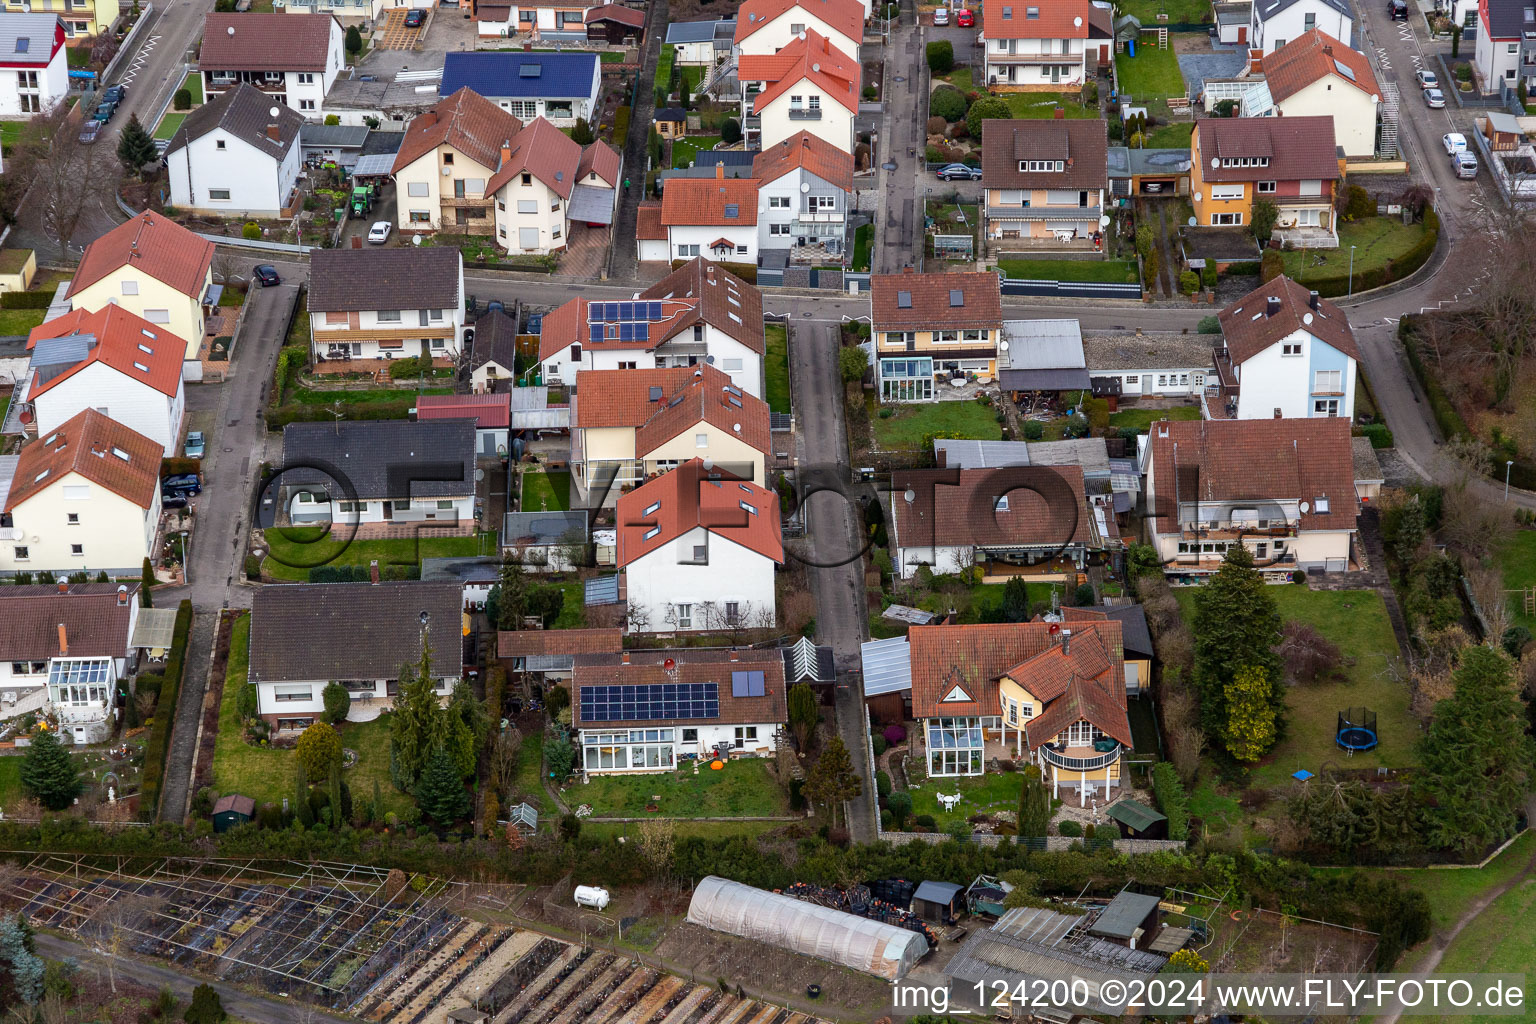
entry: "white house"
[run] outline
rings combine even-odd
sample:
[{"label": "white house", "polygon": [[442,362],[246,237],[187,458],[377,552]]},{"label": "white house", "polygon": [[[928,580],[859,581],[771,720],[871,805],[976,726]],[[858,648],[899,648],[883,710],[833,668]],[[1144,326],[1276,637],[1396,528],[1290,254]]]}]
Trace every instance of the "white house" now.
[{"label": "white house", "polygon": [[464,419],[472,420],[476,427],[476,452],[479,457],[494,457],[507,454],[510,416],[510,395],[506,390],[497,393],[426,395],[419,395],[416,400],[415,414],[418,421]]},{"label": "white house", "polygon": [[56,585],[29,585],[0,587],[0,720],[45,710],[59,718],[59,738],[66,743],[99,743],[111,738],[115,698],[127,685],[133,651],[133,633],[139,618],[139,584],[88,583],[76,584],[61,582]]},{"label": "white house", "polygon": [[1338,40],[1353,46],[1355,19],[1348,0],[1254,0],[1248,34],[1248,47],[1261,50],[1267,56],[1313,29],[1319,29]]},{"label": "white house", "polygon": [[384,8],[384,0],[288,0],[284,10],[291,15],[306,15],[316,13],[328,14],[347,19],[361,19],[350,23],[361,23],[371,20],[376,20],[382,15]]},{"label": "white house", "polygon": [[[1536,90],[1536,34],[1536,9],[1529,0],[1482,0],[1476,6],[1476,22],[1466,27],[1475,31],[1474,62],[1485,89],[1491,92],[1505,85],[1513,91],[1522,80],[1529,90]],[[1469,1],[1466,8],[1467,16],[1474,11]],[[1466,22],[1472,18],[1464,15]]]},{"label": "white house", "polygon": [[1066,91],[1081,88],[1087,76],[1092,4],[1087,0],[1058,0],[1049,4],[1035,0],[1010,0],[1009,4],[987,3],[982,10],[982,30],[978,37],[985,56],[985,82],[1001,91]]},{"label": "white house", "polygon": [[570,300],[543,318],[539,352],[546,383],[576,385],[577,371],[689,367],[708,362],[739,390],[757,399],[763,395],[763,357],[765,345],[762,292],[728,271],[699,256],[639,294],[633,303]]},{"label": "white house", "polygon": [[352,697],[348,721],[371,721],[394,702],[403,665],[419,666],[425,641],[431,648],[430,671],[438,696],[447,697],[461,677],[463,661],[463,609],[461,585],[455,581],[375,582],[367,583],[304,584],[262,588],[254,595],[251,614],[249,682],[257,686],[259,715],[277,730],[303,730],[322,716],[324,688],[333,681],[342,684]]},{"label": "white house", "polygon": [[23,13],[7,11],[0,15],[0,117],[23,118],[53,109],[67,97],[69,87],[65,28],[55,13]]},{"label": "white house", "polygon": [[483,39],[508,38],[524,35],[529,41],[548,43],[571,42],[585,42],[587,38],[585,19],[587,10],[598,5],[577,0],[562,2],[536,2],[516,3],[509,0],[480,0],[473,7],[479,37]]},{"label": "white house", "polygon": [[312,358],[318,372],[345,372],[354,361],[428,356],[437,366],[454,366],[462,349],[465,309],[462,255],[457,247],[321,249],[312,251],[308,303]]},{"label": "white house", "polygon": [[446,55],[440,88],[442,96],[449,96],[461,88],[468,88],[525,122],[541,117],[561,126],[572,125],[578,119],[592,120],[601,89],[601,65],[596,52],[535,53],[486,51],[482,52],[451,52]]},{"label": "white house", "polygon": [[1219,313],[1223,343],[1214,354],[1220,387],[1207,389],[1202,400],[1208,417],[1250,420],[1283,418],[1336,417],[1352,423],[1359,352],[1346,316],[1338,307],[1283,275],[1263,285]]},{"label": "white house", "polygon": [[326,94],[345,65],[344,52],[345,32],[336,17],[329,13],[307,13],[295,18],[292,13],[207,13],[198,64],[205,96],[210,99],[243,83],[261,91],[273,101],[310,118],[318,118]]},{"label": "white house", "polygon": [[808,31],[815,31],[827,39],[836,49],[857,59],[867,10],[859,0],[748,0],[738,9],[735,27],[734,44],[738,55],[768,56],[777,53]]},{"label": "white house", "polygon": [[661,224],[667,230],[669,252],[674,259],[704,258],[713,261],[756,266],[758,238],[758,181],[754,178],[725,178],[723,166],[716,166],[716,178],[674,178],[667,182],[661,204]]},{"label": "white house", "polygon": [[735,388],[724,374],[708,365],[688,368],[581,371],[576,375],[577,393],[573,394],[571,464],[575,481],[591,508],[609,504],[621,488],[635,485],[696,458],[745,481],[764,485],[766,457],[771,448],[769,410],[764,402]]},{"label": "white house", "polygon": [[475,423],[469,418],[422,422],[405,420],[347,421],[336,423],[289,423],[283,430],[283,452],[286,469],[279,479],[277,523],[284,526],[283,517],[294,525],[337,523],[357,524],[356,536],[386,533],[391,524],[419,524],[419,535],[465,535],[475,526]]},{"label": "white house", "polygon": [[72,311],[34,328],[28,341],[32,351],[25,399],[32,409],[36,436],[45,437],[85,410],[92,409],[157,442],[168,457],[178,455],[186,397],[180,368],[186,344],[179,338],[119,306],[109,306],[97,312]]},{"label": "white house", "polygon": [[679,22],[668,23],[664,44],[673,48],[675,65],[708,67],[731,56],[736,26],[735,19]]},{"label": "white house", "polygon": [[583,769],[590,775],[673,771],[682,760],[773,755],[788,717],[784,661],[777,650],[678,648],[641,651],[578,653],[571,657],[572,725],[579,730]]},{"label": "white house", "polygon": [[193,379],[200,379],[200,366],[186,365],[197,359],[214,301],[212,275],[214,245],[160,214],[147,211],[100,236],[86,247],[69,288],[68,297],[72,309],[93,312],[117,304],[186,341],[183,375],[194,374]]},{"label": "white house", "polygon": [[846,251],[846,229],[854,168],[853,156],[809,132],[803,131],[760,153],[754,161],[752,177],[758,181],[758,251],[787,250],[787,262],[839,262]]},{"label": "white house", "polygon": [[1261,573],[1284,578],[1295,570],[1341,572],[1349,568],[1358,507],[1349,420],[1334,418],[1179,421],[1155,421],[1142,457],[1151,540],[1167,574],[1198,577],[1217,570],[1229,548],[1239,544],[1249,549]]},{"label": "white house", "polygon": [[629,633],[649,633],[771,627],[777,623],[774,568],[784,560],[777,494],[693,458],[618,499],[618,563],[627,589]]},{"label": "white house", "polygon": [[1083,342],[1086,369],[1092,381],[1113,378],[1119,381],[1121,398],[1128,399],[1154,396],[1173,397],[1198,397],[1204,394],[1207,382],[1215,380],[1214,359],[1209,337],[1168,332],[1085,336]]},{"label": "white house", "polygon": [[1316,28],[1262,59],[1263,74],[1272,101],[1281,116],[1327,115],[1333,118],[1335,142],[1348,157],[1371,157],[1376,151],[1377,112],[1382,93],[1365,55]]},{"label": "white house", "polygon": [[105,571],[114,576],[140,573],[144,559],[156,554],[160,503],[160,468],[164,446],[90,408],[22,448],[0,515],[0,573]]},{"label": "white house", "polygon": [[277,105],[272,98],[244,82],[189,113],[172,139],[164,156],[170,179],[172,204],[181,209],[224,216],[276,218],[290,216],[298,201],[296,185],[302,167],[300,137],[303,118],[291,108]]},{"label": "white house", "polygon": [[861,70],[857,59],[841,51],[815,29],[807,29],[803,37],[797,37],[773,55],[743,56],[738,59],[738,76],[742,90],[743,126],[748,145],[766,150],[804,129],[851,154],[855,147],[855,121],[860,97]]}]

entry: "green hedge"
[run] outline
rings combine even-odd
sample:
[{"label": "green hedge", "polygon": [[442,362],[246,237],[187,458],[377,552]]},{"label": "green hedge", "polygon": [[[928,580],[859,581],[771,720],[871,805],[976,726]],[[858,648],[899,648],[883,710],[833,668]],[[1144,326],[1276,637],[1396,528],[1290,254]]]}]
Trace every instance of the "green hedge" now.
[{"label": "green hedge", "polygon": [[160,472],[161,479],[173,476],[189,474],[200,474],[202,470],[202,460],[176,456],[163,457]]},{"label": "green hedge", "polygon": [[613,131],[613,138],[620,146],[626,138],[632,114],[632,108],[626,105],[618,107],[614,114]]},{"label": "green hedge", "polygon": [[1419,350],[1417,334],[1417,315],[1407,315],[1401,320],[1398,333],[1413,372],[1429,400],[1433,416],[1443,436],[1447,439],[1473,436],[1471,431],[1446,394],[1439,377],[1428,373]]},{"label": "green hedge", "polygon": [[183,600],[178,608],[174,626],[172,645],[168,653],[153,722],[146,745],[141,788],[140,815],[150,820],[158,818],[167,755],[176,717],[179,689],[183,676],[186,651],[193,614],[191,600]]},{"label": "green hedge", "polygon": [[[367,565],[330,564],[309,569],[308,582],[315,583],[369,582],[371,578],[371,568]],[[382,564],[380,568],[381,581],[398,581],[419,580],[421,576],[420,565]]]},{"label": "green hedge", "polygon": [[1243,262],[1236,262],[1229,265],[1224,273],[1231,275],[1238,276],[1249,275],[1256,275],[1260,273],[1260,265],[1259,261],[1245,261]]},{"label": "green hedge", "polygon": [[1188,802],[1183,785],[1173,765],[1168,762],[1159,762],[1152,768],[1152,789],[1158,808],[1168,819],[1168,838],[1186,842],[1189,837],[1189,815]]},{"label": "green hedge", "polygon": [[1373,449],[1382,449],[1394,447],[1394,439],[1390,430],[1385,424],[1374,423],[1355,427],[1356,435],[1369,438]]},{"label": "green hedge", "polygon": [[8,292],[0,293],[0,308],[7,309],[48,309],[52,303],[54,293],[45,291]]},{"label": "green hedge", "polygon": [[[1433,252],[1438,241],[1439,219],[1434,210],[1427,208],[1424,215],[1425,230],[1418,242],[1401,256],[1384,264],[1355,272],[1353,286],[1354,291],[1365,291],[1383,286],[1407,277],[1423,266]],[[1350,291],[1350,278],[1347,268],[1341,273],[1303,277],[1299,282],[1324,297],[1346,296]]]},{"label": "green hedge", "polygon": [[[341,419],[362,421],[406,419],[410,410],[415,404],[414,399],[398,399],[373,402],[341,403]],[[291,422],[333,422],[336,418],[331,407],[322,405],[288,404],[267,409],[265,413],[268,429],[275,432]]]}]

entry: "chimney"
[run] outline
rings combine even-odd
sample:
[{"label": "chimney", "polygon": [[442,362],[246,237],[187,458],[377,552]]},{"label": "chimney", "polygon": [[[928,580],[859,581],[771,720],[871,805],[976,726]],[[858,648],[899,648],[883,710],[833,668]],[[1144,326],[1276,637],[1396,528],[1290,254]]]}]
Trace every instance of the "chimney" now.
[{"label": "chimney", "polygon": [[502,143],[501,150],[500,165],[504,166],[510,162],[512,154],[510,144],[510,140],[506,140]]},{"label": "chimney", "polygon": [[1309,304],[1311,309],[1315,311],[1320,310],[1320,296],[1318,291],[1314,290],[1309,293]]},{"label": "chimney", "polygon": [[372,560],[369,565],[370,577],[371,583],[376,585],[380,583],[380,570],[378,560]]},{"label": "chimney", "polygon": [[724,168],[723,163],[717,163],[715,169],[715,176],[717,180],[724,180]]},{"label": "chimney", "polygon": [[1248,66],[1250,74],[1258,74],[1262,73],[1263,56],[1263,49],[1250,49],[1248,52]]},{"label": "chimney", "polygon": [[69,589],[70,584],[64,579],[57,580],[57,592],[60,594],[67,594]]},{"label": "chimney", "polygon": [[1062,651],[1064,655],[1069,654],[1071,631],[1069,628],[1062,628],[1061,635]]},{"label": "chimney", "polygon": [[280,125],[276,123],[269,123],[266,127],[266,135],[272,141],[281,143],[281,134]]},{"label": "chimney", "polygon": [[731,649],[729,653],[729,661],[734,663],[739,661],[738,652],[736,649]]},{"label": "chimney", "polygon": [[1266,299],[1266,317],[1272,317],[1278,314],[1281,308],[1281,300],[1277,297],[1271,296]]},{"label": "chimney", "polygon": [[128,602],[128,588],[124,585],[120,585],[117,589],[117,606],[122,607],[127,606]]},{"label": "chimney", "polygon": [[58,623],[58,634],[59,650],[60,656],[66,656],[68,653],[68,644],[66,627],[64,623]]},{"label": "chimney", "polygon": [[630,653],[626,651],[621,653],[621,664],[627,665],[630,664]]}]

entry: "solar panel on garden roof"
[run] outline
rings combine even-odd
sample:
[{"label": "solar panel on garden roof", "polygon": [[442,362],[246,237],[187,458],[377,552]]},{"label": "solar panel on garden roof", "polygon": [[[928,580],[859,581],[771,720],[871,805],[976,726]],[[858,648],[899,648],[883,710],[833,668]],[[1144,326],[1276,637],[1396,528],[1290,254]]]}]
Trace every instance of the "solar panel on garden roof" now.
[{"label": "solar panel on garden roof", "polygon": [[718,683],[708,683],[590,686],[579,689],[582,722],[602,722],[707,719],[719,717]]}]

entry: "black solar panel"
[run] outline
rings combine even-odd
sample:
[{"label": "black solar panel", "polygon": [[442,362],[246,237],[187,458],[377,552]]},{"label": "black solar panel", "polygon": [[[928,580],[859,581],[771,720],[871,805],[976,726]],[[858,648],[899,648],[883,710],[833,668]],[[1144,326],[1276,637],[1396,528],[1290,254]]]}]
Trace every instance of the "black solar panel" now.
[{"label": "black solar panel", "polygon": [[627,322],[623,322],[619,324],[619,341],[630,341],[634,340],[634,324]]},{"label": "black solar panel", "polygon": [[624,321],[634,320],[634,304],[630,302],[619,303],[617,319]]},{"label": "black solar panel", "polygon": [[757,697],[764,696],[765,690],[765,680],[763,671],[759,670],[732,671],[732,697]]},{"label": "black solar panel", "polygon": [[603,341],[604,331],[604,326],[600,323],[590,323],[589,341],[598,342]]},{"label": "black solar panel", "polygon": [[648,303],[648,318],[652,320],[659,320],[662,316],[662,303],[658,301],[653,301]]},{"label": "black solar panel", "polygon": [[719,714],[718,683],[704,683],[633,685],[608,685],[584,687],[579,690],[580,718],[583,723],[637,721],[683,720],[717,718]]}]

